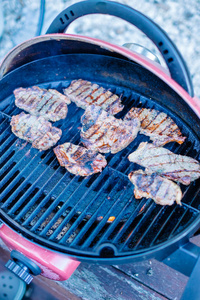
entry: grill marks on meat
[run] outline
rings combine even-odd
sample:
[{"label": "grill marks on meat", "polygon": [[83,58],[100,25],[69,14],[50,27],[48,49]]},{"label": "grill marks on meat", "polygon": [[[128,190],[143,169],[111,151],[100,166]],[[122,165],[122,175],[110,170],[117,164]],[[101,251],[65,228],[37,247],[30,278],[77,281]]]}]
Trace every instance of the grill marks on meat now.
[{"label": "grill marks on meat", "polygon": [[176,142],[180,144],[181,144],[185,141],[186,137],[182,136],[182,134],[180,130],[173,120],[163,112],[160,112],[154,109],[140,108],[133,108],[125,115],[125,120],[131,120],[138,117],[141,122],[141,124],[140,133],[149,136],[155,146],[162,146],[166,144],[167,143],[175,141]]},{"label": "grill marks on meat", "polygon": [[141,143],[136,151],[129,155],[129,160],[146,168],[144,172],[141,170],[129,173],[128,177],[135,186],[134,194],[136,198],[146,197],[154,199],[155,202],[162,205],[172,205],[174,202],[181,203],[182,194],[180,188],[173,181],[188,185],[193,181],[200,177],[200,163],[196,160],[187,156],[177,155],[165,148],[159,147],[169,142],[175,141],[181,144],[185,141],[186,137],[183,136],[180,130],[173,120],[166,114],[153,109],[141,108],[132,108],[126,115],[123,121],[112,116],[123,109],[120,98],[104,88],[85,80],[80,79],[72,81],[69,87],[64,90],[65,96],[53,89],[46,90],[35,86],[28,88],[19,88],[14,91],[15,97],[15,104],[19,107],[31,113],[32,115],[23,113],[12,117],[11,122],[12,132],[18,137],[26,140],[31,143],[33,147],[42,150],[46,150],[54,146],[61,137],[62,131],[57,128],[52,126],[46,119],[53,121],[65,118],[67,113],[67,106],[72,100],[78,106],[86,110],[81,119],[82,124],[81,133],[81,140],[85,147],[74,145],[70,143],[66,143],[55,148],[54,152],[61,166],[63,166],[70,172],[76,175],[85,176],[100,172],[107,164],[106,158],[97,152],[105,153],[116,153],[127,147],[135,138],[139,131],[143,134],[148,135],[154,144]]},{"label": "grill marks on meat", "polygon": [[65,167],[68,171],[76,175],[84,176],[88,176],[95,173],[102,172],[102,168],[103,168],[107,165],[107,161],[103,155],[99,154],[95,151],[89,150],[84,147],[79,146],[71,143],[66,143],[61,145],[60,145],[53,149],[56,156],[61,166]]},{"label": "grill marks on meat", "polygon": [[170,180],[166,178],[164,178],[156,174],[148,174],[142,170],[138,170],[138,171],[131,172],[128,176],[129,180],[134,184],[134,194],[136,199],[139,199],[143,197],[148,198],[150,198],[154,200],[156,204],[165,205],[169,205],[169,206],[173,205],[174,202],[181,205],[182,193],[180,188],[177,184]]},{"label": "grill marks on meat", "polygon": [[29,114],[26,114],[22,112],[18,115],[13,116],[11,119],[11,128],[13,133],[18,137],[27,141],[31,143],[33,147],[41,150],[46,150],[54,146],[61,137],[62,133],[61,129],[55,127],[41,116],[39,117],[33,116]]},{"label": "grill marks on meat", "polygon": [[141,143],[136,151],[130,154],[128,158],[130,161],[138,164],[146,168],[145,171],[149,173],[157,173],[170,179],[181,183],[185,185],[189,185],[193,181],[200,177],[200,163],[196,160],[190,157],[175,154],[169,150],[165,148],[161,147],[156,147],[152,144],[145,143]]},{"label": "grill marks on meat", "polygon": [[139,119],[135,119],[130,121],[122,121],[121,119],[117,119],[105,111],[99,106],[91,105],[86,110],[81,120],[83,126],[81,130],[81,140],[84,145],[88,148],[102,153],[106,153],[110,152],[112,153],[116,153],[120,151],[126,147],[134,140],[138,133],[140,125]]},{"label": "grill marks on meat", "polygon": [[45,119],[50,120],[54,122],[66,117],[68,111],[67,104],[70,104],[71,102],[66,96],[53,89],[45,90],[47,89],[42,89],[36,86],[28,88],[18,88],[14,90],[15,100],[15,104],[20,108],[28,112],[33,115],[39,116],[43,116]]},{"label": "grill marks on meat", "polygon": [[124,106],[121,103],[120,97],[119,97],[108,90],[105,89],[96,84],[92,84],[91,82],[80,79],[72,81],[69,87],[63,90],[64,94],[69,97],[70,100],[83,109],[85,109],[90,105],[92,104],[100,106],[103,109],[108,112],[112,115],[116,114],[122,110]]}]

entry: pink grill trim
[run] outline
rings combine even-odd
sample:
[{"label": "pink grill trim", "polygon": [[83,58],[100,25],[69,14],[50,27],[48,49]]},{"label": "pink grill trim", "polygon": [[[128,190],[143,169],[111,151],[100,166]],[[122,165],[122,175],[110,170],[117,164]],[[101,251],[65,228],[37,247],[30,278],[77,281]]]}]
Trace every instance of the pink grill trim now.
[{"label": "pink grill trim", "polygon": [[29,241],[14,231],[4,224],[0,229],[0,237],[9,249],[10,250],[16,250],[20,252],[27,257],[33,261],[40,267],[42,271],[41,275],[45,277],[53,280],[62,281],[67,280],[71,276],[78,266],[79,266],[80,262],[65,255],[54,251],[48,250]]}]

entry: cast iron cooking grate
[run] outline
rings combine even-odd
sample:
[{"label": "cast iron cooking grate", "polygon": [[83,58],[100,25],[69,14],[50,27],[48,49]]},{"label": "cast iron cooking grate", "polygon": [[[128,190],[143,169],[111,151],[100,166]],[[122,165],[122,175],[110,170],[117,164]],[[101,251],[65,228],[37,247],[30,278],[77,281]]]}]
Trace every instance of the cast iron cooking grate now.
[{"label": "cast iron cooking grate", "polygon": [[[103,253],[102,245],[110,245],[116,256],[127,255],[162,243],[185,230],[199,215],[200,209],[200,195],[199,180],[187,187],[181,186],[184,195],[181,206],[176,205],[163,207],[155,204],[153,200],[149,199],[136,200],[133,195],[133,187],[127,176],[130,171],[140,167],[135,164],[129,162],[127,156],[138,147],[139,143],[143,141],[148,141],[147,137],[140,135],[124,150],[114,155],[106,154],[108,165],[102,172],[85,178],[73,175],[60,166],[52,150],[44,151],[39,151],[24,141],[19,139],[11,132],[10,123],[10,116],[18,114],[21,110],[14,105],[14,95],[4,100],[0,118],[0,210],[7,214],[17,230],[33,240],[54,249],[82,254],[88,256],[113,255],[113,253]],[[122,96],[122,101],[126,108],[116,116],[121,118],[132,106],[156,108],[167,113],[174,119],[187,139],[185,143],[181,145],[171,143],[165,146],[176,153],[190,156],[198,159],[199,142],[192,132],[182,121],[165,109],[160,107],[156,102],[129,89],[122,88],[117,86],[109,85],[112,92]],[[68,141],[76,144],[80,143],[80,118],[84,111],[72,103],[69,107],[67,119],[56,122],[55,126],[61,128],[63,133],[62,137],[58,144]],[[45,88],[55,88],[60,91],[69,85],[69,81],[39,85]]]}]

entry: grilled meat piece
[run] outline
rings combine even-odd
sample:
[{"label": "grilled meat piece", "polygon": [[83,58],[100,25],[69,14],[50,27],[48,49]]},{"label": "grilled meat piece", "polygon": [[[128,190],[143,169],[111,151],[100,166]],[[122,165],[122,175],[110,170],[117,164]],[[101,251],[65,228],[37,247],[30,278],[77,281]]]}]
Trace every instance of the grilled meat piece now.
[{"label": "grilled meat piece", "polygon": [[27,141],[31,143],[33,147],[41,150],[46,150],[54,146],[61,137],[62,133],[61,129],[55,127],[41,116],[39,117],[33,116],[29,114],[26,114],[22,112],[18,115],[13,116],[11,119],[11,128],[13,133],[18,137]]},{"label": "grilled meat piece", "polygon": [[185,185],[189,185],[193,181],[200,177],[200,163],[196,160],[190,157],[175,154],[169,150],[165,148],[161,147],[157,147],[152,144],[148,144],[147,142],[142,142],[139,146],[137,150],[129,155],[128,159],[132,162],[136,163],[146,168],[145,171],[148,173],[157,173],[170,179],[181,183]]},{"label": "grilled meat piece", "polygon": [[143,197],[148,198],[152,198],[155,202],[157,204],[163,205],[167,205],[171,206],[175,202],[181,205],[182,193],[180,188],[177,184],[170,180],[166,178],[164,178],[154,173],[155,174],[148,174],[145,172],[141,170],[136,170],[138,171],[131,172],[128,176],[129,180],[134,184],[134,194],[136,199],[139,199]]},{"label": "grilled meat piece", "polygon": [[110,115],[99,106],[91,105],[86,110],[81,120],[83,126],[81,130],[81,141],[87,148],[98,151],[102,153],[106,153],[110,152],[112,153],[116,153],[120,151],[129,145],[135,138],[139,130],[140,124],[139,120],[135,119],[131,121],[122,121],[121,119],[117,119],[113,116]]},{"label": "grilled meat piece", "polygon": [[46,119],[54,122],[61,119],[65,119],[68,111],[67,104],[70,104],[71,102],[66,96],[53,89],[45,90],[47,89],[42,89],[36,86],[28,88],[18,88],[14,90],[15,100],[15,104],[20,108],[28,112],[33,115],[42,116]]},{"label": "grilled meat piece", "polygon": [[79,146],[71,143],[66,143],[61,145],[60,145],[53,149],[56,156],[61,166],[65,167],[68,171],[76,175],[84,176],[88,176],[95,173],[102,172],[102,168],[103,168],[107,165],[107,161],[103,155],[99,154],[95,151],[89,150],[84,147]]},{"label": "grilled meat piece", "polygon": [[121,103],[120,97],[119,97],[108,90],[105,89],[96,84],[92,84],[91,82],[80,79],[79,80],[75,80],[71,82],[70,86],[63,91],[66,96],[79,107],[85,109],[90,105],[92,104],[100,106],[106,111],[110,113],[111,115],[115,115],[116,114],[122,110],[124,106]]},{"label": "grilled meat piece", "polygon": [[154,109],[140,108],[136,108],[134,107],[127,113],[124,119],[127,120],[131,120],[138,117],[141,122],[141,124],[140,133],[150,137],[150,138],[153,142],[154,145],[158,146],[162,146],[166,144],[167,143],[175,141],[176,142],[180,144],[181,144],[185,141],[186,137],[182,136],[180,129],[178,127],[172,119],[163,112],[160,112]]}]

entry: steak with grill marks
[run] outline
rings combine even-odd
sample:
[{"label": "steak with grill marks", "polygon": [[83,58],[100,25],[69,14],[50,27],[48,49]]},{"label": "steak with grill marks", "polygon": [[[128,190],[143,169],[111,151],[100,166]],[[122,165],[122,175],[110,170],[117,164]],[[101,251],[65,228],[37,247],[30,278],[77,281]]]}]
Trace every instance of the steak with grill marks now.
[{"label": "steak with grill marks", "polygon": [[84,114],[81,119],[83,127],[81,129],[81,141],[87,148],[104,153],[116,153],[127,147],[130,143],[134,140],[138,133],[140,125],[140,120],[136,119],[129,121],[122,121],[121,119],[117,119],[105,111],[99,106],[91,105],[86,110]]},{"label": "steak with grill marks", "polygon": [[146,168],[145,171],[148,173],[157,173],[170,179],[174,181],[179,182],[185,185],[189,185],[193,181],[200,177],[200,163],[196,160],[190,157],[181,155],[174,154],[174,153],[167,149],[162,147],[156,147],[155,145],[147,143],[148,142],[144,142],[139,145],[138,149],[129,155],[128,158],[130,161],[138,164]]},{"label": "steak with grill marks", "polygon": [[60,145],[53,149],[56,156],[61,166],[65,167],[68,171],[76,175],[84,176],[88,176],[95,173],[101,172],[103,167],[104,168],[107,164],[107,162],[104,156],[100,154],[95,151],[89,150],[84,147],[79,146],[71,143],[67,143]]},{"label": "steak with grill marks", "polygon": [[182,134],[180,130],[173,120],[163,112],[160,112],[154,109],[140,108],[136,108],[134,107],[127,113],[124,119],[127,120],[131,120],[135,118],[139,118],[141,122],[141,124],[140,133],[150,137],[150,138],[153,142],[154,145],[159,146],[165,145],[167,143],[175,141],[176,142],[180,144],[181,144],[185,141],[186,137],[182,136]]},{"label": "steak with grill marks", "polygon": [[180,188],[177,184],[170,180],[166,178],[164,178],[156,174],[148,174],[145,172],[141,170],[137,170],[130,173],[128,175],[129,180],[134,184],[134,195],[136,199],[139,199],[143,197],[152,199],[158,204],[163,205],[167,205],[171,206],[175,202],[181,205],[182,193]]},{"label": "steak with grill marks", "polygon": [[68,111],[67,104],[70,104],[71,102],[66,96],[53,89],[45,90],[47,89],[42,89],[36,86],[28,88],[18,88],[14,90],[15,100],[15,104],[20,108],[28,112],[33,115],[42,116],[46,119],[54,122],[61,119],[65,119]]},{"label": "steak with grill marks", "polygon": [[103,109],[108,112],[112,115],[116,114],[122,110],[124,106],[121,103],[120,97],[105,89],[96,84],[92,84],[91,82],[80,79],[72,81],[69,87],[63,90],[64,94],[69,97],[70,100],[83,109],[85,109],[90,105],[92,104],[100,106]]},{"label": "steak with grill marks", "polygon": [[61,137],[62,133],[61,129],[55,127],[49,122],[41,116],[39,117],[33,116],[29,114],[26,114],[22,112],[18,115],[13,116],[11,119],[11,128],[13,133],[18,137],[27,141],[31,143],[33,147],[41,150],[46,150],[54,146]]}]

